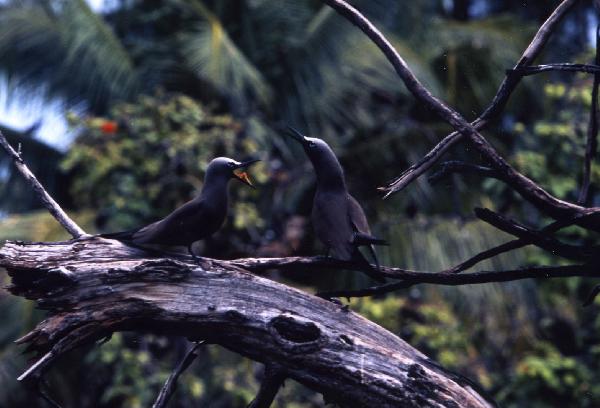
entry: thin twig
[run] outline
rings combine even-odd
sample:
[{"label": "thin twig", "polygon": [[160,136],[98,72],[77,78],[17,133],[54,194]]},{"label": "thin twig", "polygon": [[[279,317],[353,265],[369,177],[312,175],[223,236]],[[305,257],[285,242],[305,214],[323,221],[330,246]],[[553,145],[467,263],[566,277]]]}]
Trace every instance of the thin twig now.
[{"label": "thin twig", "polygon": [[586,307],[591,305],[594,301],[597,296],[600,292],[600,285],[596,285],[591,291],[582,304],[582,306]]},{"label": "thin twig", "polygon": [[[375,266],[364,262],[348,261],[344,261],[329,257],[318,256],[316,257],[296,257],[274,258],[242,258],[224,262],[234,266],[254,273],[258,273],[273,269],[288,270],[305,270],[308,268],[320,268],[334,270],[359,271],[371,271]],[[377,273],[383,277],[399,279],[403,277],[405,272],[417,272],[415,271],[393,267],[381,266]]]},{"label": "thin twig", "polygon": [[447,161],[440,164],[440,170],[428,177],[430,183],[434,184],[452,173],[473,173],[481,176],[499,179],[503,179],[503,175],[494,169],[460,161]]},{"label": "thin twig", "polygon": [[[444,271],[446,273],[460,273],[485,260],[509,251],[518,249],[531,244],[532,242],[527,238],[518,238],[518,239],[504,243],[479,253],[457,265]],[[539,230],[544,233],[552,233],[581,221],[582,220],[590,217],[594,214],[587,214],[585,215],[577,216],[569,220],[564,220],[556,221]]]},{"label": "thin twig", "polygon": [[155,402],[152,407],[155,408],[164,408],[175,391],[177,386],[177,381],[179,377],[189,366],[197,356],[196,350],[205,342],[201,341],[194,344],[194,346],[189,349],[184,357],[166,381],[161,390]]},{"label": "thin twig", "polygon": [[600,277],[600,268],[594,265],[586,264],[576,264],[578,265],[529,267],[520,269],[493,271],[484,271],[462,274],[450,274],[442,272],[433,273],[423,272],[405,272],[403,281],[357,290],[340,290],[320,293],[319,296],[328,298],[335,297],[364,297],[384,294],[417,284],[432,284],[454,286],[472,284],[481,284],[495,282],[504,282],[534,278],[546,279],[568,277]]},{"label": "thin twig", "polygon": [[278,365],[271,363],[265,364],[264,377],[258,393],[254,399],[248,406],[248,408],[269,408],[272,404],[279,390],[284,383],[286,377],[282,368]]},{"label": "thin twig", "polygon": [[[590,114],[587,137],[584,165],[583,179],[582,186],[578,200],[578,204],[585,205],[588,200],[590,183],[591,181],[591,172],[592,162],[596,154],[597,148],[598,122],[598,91],[600,83],[600,72],[595,72],[592,91],[592,98],[590,110]],[[600,24],[598,24],[596,32],[596,46],[595,63],[600,66]]]},{"label": "thin twig", "polygon": [[54,351],[50,351],[32,365],[22,374],[17,378],[17,381],[23,381],[32,375],[37,373],[51,361],[53,360],[55,356],[53,352]]},{"label": "thin twig", "polygon": [[20,154],[14,150],[0,130],[0,144],[11,158],[15,166],[32,188],[47,209],[53,216],[74,238],[78,238],[86,234],[84,230],[79,227],[62,209],[59,205],[48,193],[34,175],[25,164]]},{"label": "thin twig", "polygon": [[[401,190],[428,170],[456,143],[464,136],[458,132],[453,132],[445,137],[418,162],[412,165],[398,177],[382,189],[388,196]],[[557,7],[540,28],[514,68],[515,69],[529,65],[539,54],[561,20],[578,0],[565,0]],[[509,98],[520,81],[521,76],[509,74],[505,77],[491,103],[485,110],[471,125],[477,130],[481,130],[504,109]]]},{"label": "thin twig", "polygon": [[475,213],[477,217],[484,221],[505,232],[528,241],[532,244],[553,254],[568,259],[577,260],[581,261],[586,260],[598,252],[598,248],[594,247],[576,246],[563,243],[556,239],[540,231],[533,230],[517,222],[506,217],[484,208],[476,208]]},{"label": "thin twig", "polygon": [[53,399],[45,389],[43,388],[47,386],[45,379],[41,378],[36,381],[36,389],[41,398],[45,400],[51,407],[56,408],[62,408],[60,404]]},{"label": "thin twig", "polygon": [[529,76],[541,73],[553,71],[572,72],[578,72],[594,74],[600,73],[600,65],[597,63],[593,65],[589,64],[567,63],[555,63],[551,64],[546,64],[531,66],[514,68],[507,71],[507,75]]}]

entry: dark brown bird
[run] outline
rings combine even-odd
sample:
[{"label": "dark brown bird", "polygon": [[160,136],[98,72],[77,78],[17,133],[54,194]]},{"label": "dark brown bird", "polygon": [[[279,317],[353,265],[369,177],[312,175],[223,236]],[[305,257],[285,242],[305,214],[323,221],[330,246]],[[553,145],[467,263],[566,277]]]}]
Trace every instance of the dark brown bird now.
[{"label": "dark brown bird", "polygon": [[[385,241],[372,236],[368,222],[362,208],[355,198],[348,193],[343,170],[335,154],[326,142],[317,138],[306,137],[293,128],[289,128],[291,136],[302,145],[311,162],[316,173],[317,186],[312,209],[312,224],[318,238],[332,253],[335,258],[342,260],[352,260],[368,263],[357,247],[366,246],[370,251],[378,270],[379,264],[373,245],[386,245]],[[374,273],[368,273],[371,277],[379,281],[385,280]]]},{"label": "dark brown bird", "polygon": [[260,160],[251,160],[244,162],[240,162],[224,157],[219,157],[212,160],[207,167],[202,190],[198,196],[175,210],[164,218],[146,226],[128,231],[100,235],[101,237],[115,239],[140,245],[186,246],[190,254],[194,257],[191,247],[194,242],[208,238],[220,228],[226,219],[228,208],[228,181],[235,178],[248,185],[252,185],[246,172],[236,172],[236,170],[247,167]]}]

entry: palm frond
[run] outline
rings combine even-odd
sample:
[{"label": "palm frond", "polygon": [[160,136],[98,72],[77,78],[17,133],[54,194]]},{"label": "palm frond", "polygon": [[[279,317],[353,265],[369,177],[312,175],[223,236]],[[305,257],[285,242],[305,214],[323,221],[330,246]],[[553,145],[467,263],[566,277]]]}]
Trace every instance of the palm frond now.
[{"label": "palm frond", "polygon": [[200,19],[195,30],[181,35],[182,52],[188,67],[201,78],[211,84],[223,95],[230,98],[239,107],[250,105],[254,99],[264,105],[268,105],[272,96],[272,91],[268,83],[259,71],[230,38],[221,21],[200,1],[188,1],[187,6],[192,8]]},{"label": "palm frond", "polygon": [[[434,35],[439,39],[427,47],[429,57],[438,68],[439,76],[444,77],[447,85],[447,95],[451,102],[465,109],[481,108],[487,104],[493,96],[505,75],[505,70],[512,67],[519,58],[521,53],[534,30],[524,22],[517,20],[512,16],[497,16],[490,18],[465,22],[438,20],[433,21],[430,36]],[[525,87],[532,81],[524,81]],[[442,71],[439,67],[445,67]]]},{"label": "palm frond", "polygon": [[[373,126],[376,115],[366,107],[373,105],[364,102],[374,94],[381,94],[393,97],[407,92],[399,80],[392,67],[375,45],[354,27],[327,7],[323,7],[307,25],[304,38],[296,49],[300,56],[293,59],[299,63],[291,66],[294,71],[290,77],[301,102],[302,114],[305,121],[320,128],[325,126],[360,123],[364,127]],[[416,53],[410,52],[410,47],[392,34],[386,33],[414,70],[419,78],[437,94],[441,89],[426,60]]]},{"label": "palm frond", "polygon": [[134,89],[138,80],[134,65],[127,52],[110,28],[99,15],[95,14],[83,0],[61,3],[51,11],[39,4],[21,3],[16,2],[4,7],[0,15],[0,54],[4,56],[0,62],[0,68],[20,91],[27,90],[41,94],[50,99],[57,97],[63,98],[69,103],[86,102],[92,109],[102,110],[108,101],[125,97]]}]

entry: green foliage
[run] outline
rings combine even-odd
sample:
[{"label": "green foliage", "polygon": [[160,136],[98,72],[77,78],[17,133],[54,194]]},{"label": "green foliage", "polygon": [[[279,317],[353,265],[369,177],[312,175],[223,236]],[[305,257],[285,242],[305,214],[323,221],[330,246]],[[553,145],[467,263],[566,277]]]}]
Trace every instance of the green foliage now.
[{"label": "green foliage", "polygon": [[216,87],[221,93],[230,97],[240,106],[248,106],[255,101],[267,105],[272,99],[272,90],[260,72],[247,58],[231,39],[219,19],[199,0],[180,1],[181,6],[186,5],[203,20],[194,31],[181,34],[182,51],[185,57],[186,62],[193,72]]},{"label": "green foliage", "polygon": [[[131,228],[165,215],[191,198],[195,191],[201,187],[204,169],[212,158],[222,155],[241,160],[257,152],[257,143],[244,135],[244,126],[229,115],[216,114],[192,99],[182,95],[168,95],[158,94],[154,96],[143,96],[135,103],[119,103],[111,110],[110,119],[97,117],[82,118],[72,117],[73,125],[81,128],[81,133],[63,161],[63,168],[75,175],[72,187],[72,194],[77,205],[84,208],[96,208],[108,222],[108,228]],[[260,224],[260,216],[251,202],[252,192],[244,188],[235,188],[234,203],[247,211],[232,212],[235,217],[233,224],[235,228],[242,229],[250,225]],[[258,180],[265,180],[264,167],[258,165],[251,170]]]},{"label": "green foliage", "polygon": [[[584,159],[588,120],[588,114],[591,103],[591,78],[582,78],[570,84],[555,82],[546,84],[543,89],[545,102],[548,110],[552,112],[551,116],[540,119],[528,126],[521,122],[515,123],[513,130],[517,137],[513,160],[518,169],[532,178],[557,197],[576,202],[581,181],[581,172],[574,169],[581,168]],[[600,170],[597,165],[592,163],[592,180],[597,180],[600,175]]]},{"label": "green foliage", "polygon": [[[526,404],[531,407],[570,406],[577,400],[577,407],[596,407],[599,400],[600,388],[597,384],[598,377],[586,365],[574,358],[565,356],[559,353],[552,345],[541,343],[547,350],[540,355],[533,355],[527,356],[516,366],[516,375],[509,385],[500,395],[500,400],[511,401],[505,406],[510,407],[518,407]],[[531,395],[536,395],[535,401],[531,399]]]},{"label": "green foliage", "polygon": [[12,86],[18,85],[20,89],[35,90],[38,96],[42,90],[48,98],[61,97],[71,102],[90,101],[98,107],[106,106],[106,102],[127,96],[136,86],[138,79],[131,57],[111,29],[99,15],[95,14],[84,0],[68,0],[70,1],[36,2],[9,1],[2,5],[0,16],[0,53],[3,57],[0,68],[7,76],[15,80],[8,83]]},{"label": "green foliage", "polygon": [[[25,214],[13,215],[8,216],[0,220],[0,242],[7,240],[40,241],[55,241],[66,240],[71,237],[49,212],[45,210],[32,211]],[[89,211],[77,213],[70,213],[70,216],[81,226],[88,231],[93,231],[93,226],[94,214]]]}]

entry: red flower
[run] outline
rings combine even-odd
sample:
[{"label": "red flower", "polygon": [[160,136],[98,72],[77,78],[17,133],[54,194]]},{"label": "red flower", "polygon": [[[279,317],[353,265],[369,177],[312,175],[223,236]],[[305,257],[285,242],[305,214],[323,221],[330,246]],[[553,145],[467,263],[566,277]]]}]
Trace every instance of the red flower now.
[{"label": "red flower", "polygon": [[104,121],[100,127],[100,129],[103,133],[108,134],[115,134],[118,128],[118,124],[116,122],[112,121]]}]

